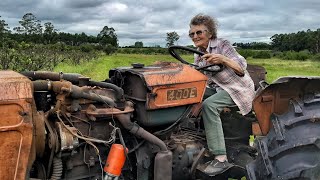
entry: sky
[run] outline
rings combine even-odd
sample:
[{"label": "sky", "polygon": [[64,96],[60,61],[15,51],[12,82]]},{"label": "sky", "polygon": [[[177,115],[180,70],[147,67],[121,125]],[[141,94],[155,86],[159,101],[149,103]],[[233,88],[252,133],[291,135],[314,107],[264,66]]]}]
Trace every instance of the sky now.
[{"label": "sky", "polygon": [[0,0],[0,19],[5,20],[11,30],[15,27],[20,26],[19,22],[25,13],[32,13],[41,23],[50,22],[61,32],[78,33],[84,33],[95,36],[101,31],[104,26],[113,27],[118,37],[119,46],[129,46],[138,41],[143,42],[144,46],[165,46],[166,33],[176,31],[180,37],[177,44],[182,45],[193,45],[188,35],[190,18],[200,13],[206,14],[215,18],[218,22],[218,37],[225,38],[232,42],[270,42],[270,37],[275,34],[287,33],[291,33],[309,29],[314,30],[320,28],[320,0]]}]

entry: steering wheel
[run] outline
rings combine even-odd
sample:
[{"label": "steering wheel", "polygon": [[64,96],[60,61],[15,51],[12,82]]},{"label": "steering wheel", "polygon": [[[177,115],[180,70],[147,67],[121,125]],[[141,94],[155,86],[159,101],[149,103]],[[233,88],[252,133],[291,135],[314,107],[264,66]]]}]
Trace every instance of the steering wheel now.
[{"label": "steering wheel", "polygon": [[224,68],[225,67],[221,64],[212,64],[205,66],[200,67],[197,65],[190,63],[186,61],[182,58],[181,57],[176,51],[178,49],[188,51],[194,53],[195,53],[201,56],[205,54],[204,53],[195,49],[187,47],[175,45],[168,47],[168,49],[169,53],[176,59],[182,63],[185,64],[196,67],[195,68],[195,69],[200,70],[212,72],[216,73],[222,71]]}]

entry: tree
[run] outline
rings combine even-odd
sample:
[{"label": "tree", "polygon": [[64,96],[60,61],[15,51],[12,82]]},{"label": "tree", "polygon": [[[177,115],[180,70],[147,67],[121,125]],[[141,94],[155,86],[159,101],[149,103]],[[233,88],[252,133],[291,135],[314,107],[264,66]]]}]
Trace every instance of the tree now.
[{"label": "tree", "polygon": [[44,23],[44,34],[48,34],[51,35],[57,32],[58,30],[54,28],[54,26],[51,22],[48,22]]},{"label": "tree", "polygon": [[[6,20],[1,20],[0,18],[0,38],[1,40],[0,45],[3,46],[4,46],[6,38],[7,38],[7,36],[10,32],[8,25],[5,21]],[[1,59],[0,61],[1,63]]]},{"label": "tree", "polygon": [[320,51],[320,29],[317,29],[316,32],[315,30],[313,35],[315,38],[315,42],[314,53],[319,53]]},{"label": "tree", "polygon": [[31,13],[26,13],[22,18],[22,20],[18,23],[22,26],[16,27],[15,26],[14,30],[21,34],[31,35],[32,34],[42,34],[42,28],[41,21],[36,18],[36,16]]},{"label": "tree", "polygon": [[115,47],[118,47],[118,41],[117,36],[115,32],[114,28],[110,27],[110,29],[108,26],[104,26],[104,27],[97,36],[97,38],[100,44],[104,46],[109,45],[111,45]]},{"label": "tree", "polygon": [[1,20],[0,18],[0,37],[1,41],[0,44],[3,44],[6,34],[10,32],[8,25],[5,21],[6,20]]},{"label": "tree", "polygon": [[5,21],[6,20],[1,20],[0,18],[0,35],[1,37],[5,34],[10,32],[8,25]]},{"label": "tree", "polygon": [[138,48],[142,48],[143,46],[143,42],[139,41],[135,42],[135,43],[134,47]]},{"label": "tree", "polygon": [[174,31],[172,32],[168,32],[167,35],[167,39],[166,37],[167,45],[166,43],[167,47],[174,45],[174,43],[181,37]]},{"label": "tree", "polygon": [[48,44],[49,42],[49,44],[54,42],[54,38],[57,36],[57,32],[58,30],[54,28],[54,25],[50,22],[46,22],[44,25],[44,31],[43,33],[44,39]]}]

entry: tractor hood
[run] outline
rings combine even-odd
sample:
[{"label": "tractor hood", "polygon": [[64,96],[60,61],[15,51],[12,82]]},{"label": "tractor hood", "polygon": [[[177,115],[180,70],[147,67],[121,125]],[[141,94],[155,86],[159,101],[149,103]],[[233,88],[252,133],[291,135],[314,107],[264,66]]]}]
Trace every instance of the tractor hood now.
[{"label": "tractor hood", "polygon": [[110,82],[122,88],[126,98],[134,102],[135,106],[135,118],[139,124],[146,126],[155,126],[169,124],[175,122],[179,119],[183,118],[190,110],[190,106],[201,102],[205,91],[207,78],[204,74],[187,65],[179,63],[163,62],[159,62],[149,66],[145,66],[142,64],[133,64],[133,67],[129,67],[117,68],[109,71]]},{"label": "tractor hood", "polygon": [[293,77],[290,76],[286,77],[282,77],[278,79],[271,84],[267,86],[263,89],[259,89],[253,102],[253,107],[260,126],[261,131],[263,135],[267,134],[271,126],[270,115],[274,113],[277,114],[281,114],[285,113],[288,109],[289,101],[290,99],[294,99],[303,98],[307,94],[319,95],[320,91],[320,77],[312,76],[297,76]]},{"label": "tractor hood", "polygon": [[117,85],[124,89],[126,96],[133,99],[139,99],[146,102],[146,107],[149,109],[155,109],[186,105],[188,104],[201,103],[206,85],[207,77],[190,66],[179,63],[164,62],[160,62],[151,66],[143,67],[145,66],[128,68],[118,68],[110,71],[109,75]]}]

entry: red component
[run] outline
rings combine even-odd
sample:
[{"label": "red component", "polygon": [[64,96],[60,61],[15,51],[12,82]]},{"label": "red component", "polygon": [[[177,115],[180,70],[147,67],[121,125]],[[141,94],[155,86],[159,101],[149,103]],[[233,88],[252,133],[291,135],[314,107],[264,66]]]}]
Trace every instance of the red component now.
[{"label": "red component", "polygon": [[[121,144],[113,144],[111,147],[104,169],[105,172],[111,175],[118,176],[120,175],[126,159],[124,148]],[[126,152],[128,152],[128,149],[126,149]]]}]

